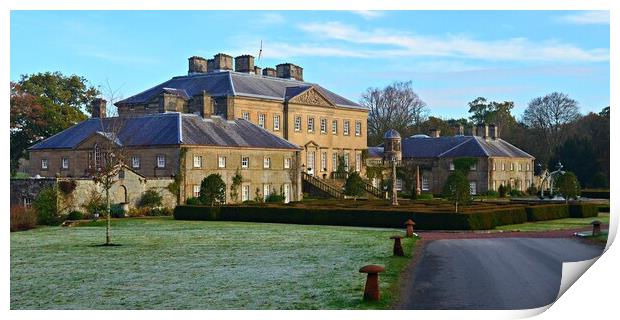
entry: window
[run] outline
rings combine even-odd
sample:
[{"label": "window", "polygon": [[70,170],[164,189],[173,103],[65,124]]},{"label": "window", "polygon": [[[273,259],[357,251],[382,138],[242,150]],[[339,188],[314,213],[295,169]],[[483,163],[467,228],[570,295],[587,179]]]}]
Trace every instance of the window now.
[{"label": "window", "polygon": [[275,131],[279,131],[280,129],[280,116],[278,115],[274,115],[273,124],[273,130]]},{"label": "window", "polygon": [[48,159],[41,159],[41,168],[44,169],[48,169]]},{"label": "window", "polygon": [[358,172],[362,171],[361,170],[361,155],[362,154],[358,153],[357,152],[356,157],[355,170]]},{"label": "window", "polygon": [[502,168],[502,171],[505,171],[505,163],[502,163],[502,167],[501,165]]},{"label": "window", "polygon": [[284,167],[285,169],[289,169],[291,165],[291,158],[284,158]]},{"label": "window", "polygon": [[243,168],[248,168],[249,166],[249,157],[242,157],[241,162],[242,169]]},{"label": "window", "polygon": [[25,197],[21,200],[23,200],[23,204],[24,208],[31,208],[32,204],[32,199],[28,197]]},{"label": "window", "polygon": [[290,201],[290,185],[288,184],[284,184],[283,187],[284,202],[287,203],[291,202]]},{"label": "window", "polygon": [[101,151],[97,144],[96,145],[95,143],[93,152],[94,154],[94,162],[95,168],[97,168],[101,167]]},{"label": "window", "polygon": [[321,118],[320,121],[320,132],[324,134],[325,132],[326,134],[327,128],[327,122],[325,118]]},{"label": "window", "polygon": [[263,200],[264,198],[265,202],[270,195],[271,191],[271,186],[268,184],[264,184],[263,187]]},{"label": "window", "polygon": [[265,128],[265,114],[259,114],[259,117],[258,124],[261,128]]},{"label": "window", "polygon": [[338,122],[337,120],[333,120],[332,123],[332,134],[336,135],[338,131]]},{"label": "window", "polygon": [[349,126],[350,122],[347,120],[345,120],[343,126],[343,134],[345,135],[349,135]]},{"label": "window", "polygon": [[402,191],[403,182],[402,179],[398,178],[396,180],[396,190],[398,191]]},{"label": "window", "polygon": [[313,117],[309,117],[307,121],[307,131],[309,132],[313,132],[314,130],[314,119]]},{"label": "window", "polygon": [[496,169],[496,164],[494,160],[492,163],[492,170],[495,171]]},{"label": "window", "polygon": [[250,116],[249,112],[243,112],[242,114],[242,118],[248,121],[250,120]]},{"label": "window", "polygon": [[327,171],[327,152],[321,152],[321,166],[320,170],[323,171]]},{"label": "window", "polygon": [[69,159],[65,157],[63,158],[62,159],[62,169],[68,169],[69,167]]},{"label": "window", "polygon": [[336,172],[335,171],[337,170],[338,162],[338,154],[335,152],[333,152],[332,155],[332,171]]},{"label": "window", "polygon": [[492,183],[492,190],[497,190],[496,182],[495,179]]},{"label": "window", "polygon": [[470,165],[470,171],[476,171],[477,167],[477,165],[478,164],[474,163]]},{"label": "window", "polygon": [[226,168],[226,157],[224,156],[218,156],[218,168]]},{"label": "window", "polygon": [[157,167],[160,168],[164,168],[165,166],[165,156],[163,155],[157,155]]},{"label": "window", "polygon": [[450,171],[454,171],[455,169],[454,163],[452,161],[451,163],[450,161],[449,166]]},{"label": "window", "polygon": [[428,176],[422,176],[422,178],[421,187],[422,191],[428,191],[430,188],[429,180]]},{"label": "window", "polygon": [[243,185],[242,188],[242,201],[246,201],[250,200],[250,185]]},{"label": "window", "polygon": [[520,162],[518,167],[519,169],[519,171],[523,171],[522,165]]},{"label": "window", "polygon": [[264,157],[264,168],[271,168],[271,158],[269,157]]},{"label": "window", "polygon": [[476,189],[476,182],[474,181],[470,181],[469,185],[470,187],[470,194],[475,195],[477,194]]},{"label": "window", "polygon": [[355,136],[361,136],[361,123],[360,121],[356,121],[355,124]]},{"label": "window", "polygon": [[349,155],[348,153],[344,153],[344,162],[345,170],[348,171],[349,171]]},{"label": "window", "polygon": [[514,163],[510,163],[510,171],[514,171]]},{"label": "window", "polygon": [[301,118],[300,116],[296,116],[295,118],[294,129],[296,131],[301,131]]},{"label": "window", "polygon": [[202,156],[194,155],[193,158],[193,167],[196,168],[201,168],[202,166]]},{"label": "window", "polygon": [[140,157],[138,156],[133,156],[132,159],[132,167],[135,168],[139,168],[140,166]]},{"label": "window", "polygon": [[193,196],[195,197],[199,197],[200,195],[200,185],[194,185],[193,188]]},{"label": "window", "polygon": [[[314,173],[316,172],[315,163],[315,152],[308,152],[307,155],[307,167],[308,173]],[[311,170],[313,171],[310,171]]]},{"label": "window", "polygon": [[526,171],[530,171],[530,165],[528,162],[526,165]]}]

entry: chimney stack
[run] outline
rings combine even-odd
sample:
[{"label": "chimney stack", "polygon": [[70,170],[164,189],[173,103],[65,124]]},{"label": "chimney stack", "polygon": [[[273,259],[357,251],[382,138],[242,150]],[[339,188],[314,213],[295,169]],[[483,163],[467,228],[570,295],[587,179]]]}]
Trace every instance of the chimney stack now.
[{"label": "chimney stack", "polygon": [[259,66],[254,66],[254,74],[259,75],[263,74],[262,73],[262,68],[258,67]]},{"label": "chimney stack", "polygon": [[249,73],[254,73],[255,69],[254,68],[254,57],[250,55],[240,55],[242,56],[235,57],[235,70],[236,72]]},{"label": "chimney stack", "polygon": [[463,136],[464,134],[464,127],[463,125],[459,125],[455,127],[455,135],[459,136]]},{"label": "chimney stack", "polygon": [[100,98],[96,98],[92,101],[91,108],[91,117],[94,118],[106,118],[106,109],[107,101],[104,99]]},{"label": "chimney stack", "polygon": [[215,59],[207,59],[207,68],[208,72],[213,72],[215,69]]},{"label": "chimney stack", "polygon": [[499,126],[497,126],[494,124],[490,124],[489,127],[489,133],[491,138],[494,139],[498,139],[499,137]]},{"label": "chimney stack", "polygon": [[213,70],[216,71],[218,70],[223,71],[228,70],[232,70],[232,60],[233,60],[232,56],[225,54],[221,53],[217,53],[219,54],[214,55],[214,66]]},{"label": "chimney stack", "polygon": [[189,64],[188,73],[189,75],[199,73],[207,73],[208,71],[207,61],[205,58],[197,56],[193,56],[189,58],[188,57]]},{"label": "chimney stack", "polygon": [[273,68],[266,68],[262,70],[262,72],[263,76],[276,77],[277,74],[275,69]]},{"label": "chimney stack", "polygon": [[284,63],[276,66],[276,69],[277,77],[281,78],[290,79],[294,79],[299,81],[303,81],[303,68],[298,66],[291,63]]},{"label": "chimney stack", "polygon": [[435,138],[439,138],[440,136],[441,130],[439,129],[433,128],[429,130],[430,134],[430,137]]},{"label": "chimney stack", "polygon": [[477,135],[482,137],[487,138],[489,137],[488,130],[488,125],[484,124],[478,124],[478,129]]}]

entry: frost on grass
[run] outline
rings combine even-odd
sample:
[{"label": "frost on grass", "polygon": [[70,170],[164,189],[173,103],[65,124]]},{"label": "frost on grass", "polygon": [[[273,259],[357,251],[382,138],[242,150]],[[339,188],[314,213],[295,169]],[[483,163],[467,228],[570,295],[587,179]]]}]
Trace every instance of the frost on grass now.
[{"label": "frost on grass", "polygon": [[[355,307],[359,303],[366,275],[357,272],[361,266],[373,263],[383,264],[391,254],[391,243],[389,237],[395,230],[338,227],[222,222],[177,221],[165,219],[126,219],[118,222],[112,230],[113,241],[123,245],[116,247],[96,247],[92,245],[102,242],[104,233],[101,227],[82,227],[66,228],[48,227],[22,232],[11,233],[11,309],[322,309]],[[391,283],[386,279],[381,285],[384,289]]]}]

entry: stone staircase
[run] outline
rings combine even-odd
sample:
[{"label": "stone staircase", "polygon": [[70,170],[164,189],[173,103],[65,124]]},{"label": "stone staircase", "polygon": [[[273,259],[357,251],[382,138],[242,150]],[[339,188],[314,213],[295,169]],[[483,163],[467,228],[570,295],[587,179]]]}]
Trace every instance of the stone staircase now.
[{"label": "stone staircase", "polygon": [[[309,175],[306,173],[302,173],[303,188],[304,192],[308,193],[315,197],[328,198],[344,199],[345,196],[342,190],[346,182],[346,178],[341,178],[341,177],[329,179],[322,179]],[[385,199],[386,197],[385,193],[368,182],[369,181],[364,180],[364,189],[366,192],[369,199],[375,198],[380,199]]]}]

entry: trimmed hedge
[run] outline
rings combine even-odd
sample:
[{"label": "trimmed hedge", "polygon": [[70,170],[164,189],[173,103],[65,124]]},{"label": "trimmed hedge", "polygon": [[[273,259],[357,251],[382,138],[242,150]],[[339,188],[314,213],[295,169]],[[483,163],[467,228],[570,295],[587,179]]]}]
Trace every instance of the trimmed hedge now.
[{"label": "trimmed hedge", "polygon": [[581,190],[581,196],[588,198],[599,199],[610,199],[610,191],[608,190],[589,190],[585,189],[587,190]]},{"label": "trimmed hedge", "polygon": [[566,218],[570,217],[569,213],[568,206],[564,204],[548,204],[546,205],[542,205],[530,206],[526,207],[527,217],[527,221],[538,221],[559,219]]},{"label": "trimmed hedge", "polygon": [[499,225],[524,223],[528,218],[524,207],[513,207],[465,213],[435,212],[420,212],[394,211],[370,209],[301,208],[278,206],[217,206],[213,207],[205,206],[185,206],[176,206],[174,213],[174,218],[180,220],[238,221],[253,222],[351,226],[366,227],[403,228],[404,222],[408,219],[413,219],[416,223],[415,229],[428,230],[482,230],[491,229]]},{"label": "trimmed hedge", "polygon": [[580,203],[578,204],[569,204],[568,208],[569,210],[569,214],[571,218],[579,218],[594,217],[598,216],[598,205],[589,203]]}]

